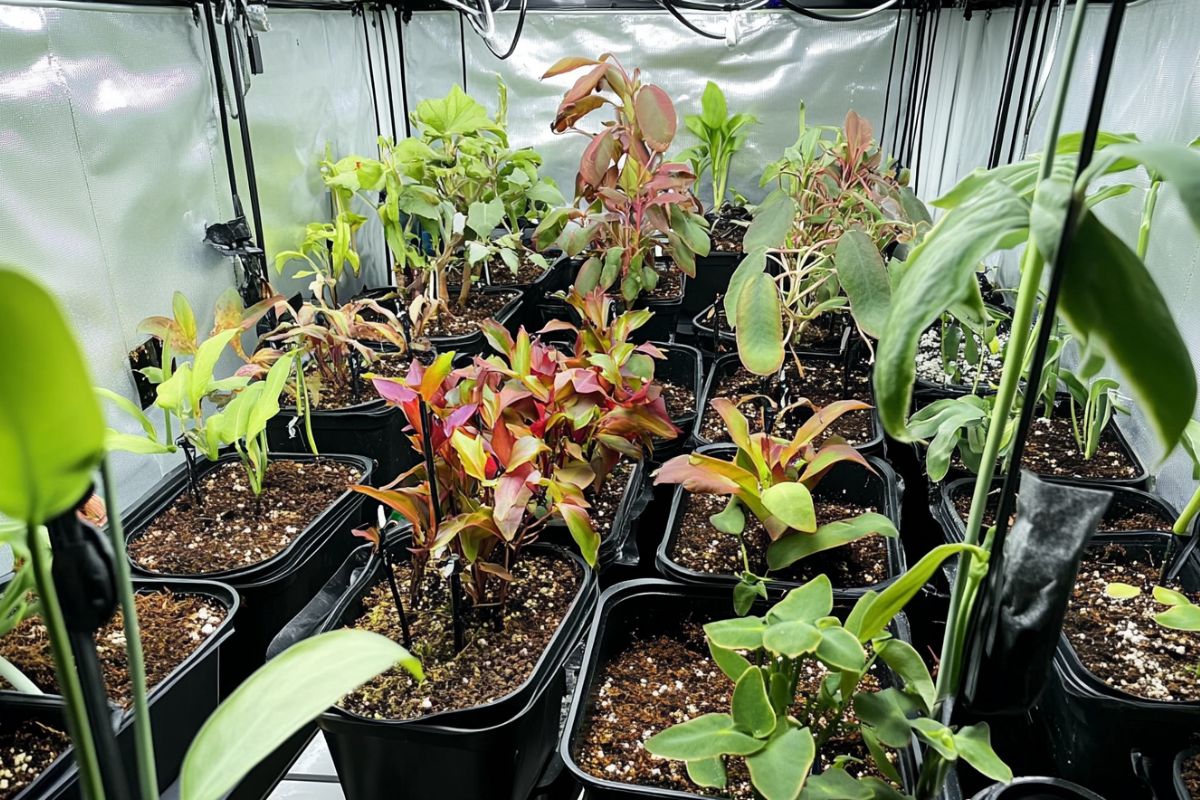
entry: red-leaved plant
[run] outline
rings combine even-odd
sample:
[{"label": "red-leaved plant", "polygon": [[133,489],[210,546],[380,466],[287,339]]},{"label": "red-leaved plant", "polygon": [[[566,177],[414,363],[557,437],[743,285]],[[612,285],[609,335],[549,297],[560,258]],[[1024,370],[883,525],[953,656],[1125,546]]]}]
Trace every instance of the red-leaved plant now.
[{"label": "red-leaved plant", "polygon": [[[588,254],[576,279],[575,288],[585,295],[598,286],[607,290],[617,285],[627,303],[656,288],[664,252],[687,275],[695,276],[695,256],[709,254],[710,242],[701,205],[691,190],[697,178],[689,165],[667,161],[664,155],[674,139],[677,126],[676,108],[664,90],[654,84],[642,83],[638,68],[628,73],[610,53],[596,59],[569,57],[556,62],[542,77],[547,78],[590,67],[562,98],[552,128],[555,133],[573,131],[584,134],[590,140],[582,155],[576,179],[576,206],[548,212],[534,235],[540,248],[557,241],[567,255]],[[615,112],[598,133],[590,133],[575,126],[581,119],[607,105]]]},{"label": "red-leaved plant", "polygon": [[[497,322],[480,326],[498,355],[477,358],[468,366],[452,369],[453,353],[444,354],[427,367],[415,360],[405,378],[372,378],[381,396],[402,409],[412,429],[411,444],[422,453],[427,436],[436,470],[437,504],[432,496],[424,462],[382,489],[354,487],[399,512],[412,524],[413,592],[428,561],[449,553],[460,555],[468,566],[464,588],[474,604],[505,603],[514,558],[551,522],[563,522],[586,560],[595,565],[601,540],[589,512],[589,491],[596,492],[622,457],[641,458],[656,437],[671,438],[680,432],[669,420],[658,384],[618,367],[600,353],[590,359],[573,358],[520,330],[515,338]],[[498,598],[490,591],[491,578],[501,578]],[[421,403],[427,407],[429,430],[422,425]]]}]

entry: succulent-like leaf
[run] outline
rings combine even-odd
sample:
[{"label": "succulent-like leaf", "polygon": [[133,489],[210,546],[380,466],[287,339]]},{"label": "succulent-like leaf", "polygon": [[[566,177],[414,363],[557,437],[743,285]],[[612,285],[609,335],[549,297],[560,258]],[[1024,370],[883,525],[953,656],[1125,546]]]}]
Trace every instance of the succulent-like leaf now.
[{"label": "succulent-like leaf", "polygon": [[665,152],[670,146],[676,134],[677,118],[674,105],[664,90],[654,84],[646,84],[641,87],[634,99],[634,107],[639,130],[650,148],[659,153]]}]

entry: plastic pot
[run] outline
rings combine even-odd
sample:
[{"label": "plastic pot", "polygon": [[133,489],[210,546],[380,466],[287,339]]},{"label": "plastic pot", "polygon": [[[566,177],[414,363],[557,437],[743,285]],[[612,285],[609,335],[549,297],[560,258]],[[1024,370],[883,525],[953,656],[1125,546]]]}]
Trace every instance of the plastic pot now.
[{"label": "plastic pot", "polygon": [[[1038,715],[1047,730],[1057,775],[1120,798],[1145,796],[1145,787],[1130,767],[1132,754],[1135,750],[1156,761],[1169,761],[1179,751],[1179,745],[1200,728],[1200,702],[1172,702],[1143,699],[1106,684],[1082,664],[1066,637],[1061,635],[1050,682],[1038,706]],[[1174,534],[1158,532],[1096,534],[1090,546],[1121,544],[1144,560],[1160,563],[1176,544]],[[1189,591],[1200,589],[1200,560],[1192,549],[1178,558],[1167,579],[1178,580]]]},{"label": "plastic pot", "polygon": [[654,460],[660,462],[683,451],[688,444],[698,416],[699,401],[703,389],[702,380],[703,370],[701,353],[697,348],[683,344],[663,342],[650,342],[663,350],[667,357],[665,361],[657,362],[655,366],[655,377],[660,380],[667,379],[677,385],[686,386],[692,390],[696,403],[689,411],[671,415],[671,420],[682,431],[674,440],[656,440],[654,450]]},{"label": "plastic pot", "polygon": [[1008,784],[998,784],[984,790],[973,796],[972,800],[1105,800],[1101,796],[1083,787],[1065,780],[1049,777],[1018,777]]},{"label": "plastic pot", "polygon": [[[656,579],[640,579],[614,585],[602,594],[588,637],[582,665],[559,746],[559,754],[567,768],[586,791],[589,800],[627,800],[647,798],[700,798],[704,795],[618,782],[598,778],[580,768],[574,759],[574,743],[584,723],[601,666],[616,653],[628,646],[635,635],[643,637],[676,632],[681,621],[688,618],[709,621],[731,618],[730,594],[726,588],[713,586],[687,586]],[[901,750],[898,767],[907,787],[914,786],[917,766],[912,751]],[[909,641],[907,620],[899,613],[890,628],[894,636]],[[850,608],[846,603],[837,603],[833,614],[844,616]],[[762,613],[766,608],[760,602],[753,613]]]},{"label": "plastic pot", "polygon": [[[633,332],[632,337],[635,341],[669,341],[674,338],[689,280],[686,274],[680,273],[681,285],[681,293],[675,298],[651,298],[639,297],[631,307],[639,309],[644,308],[653,311],[653,317],[644,325]],[[560,299],[548,297],[538,303],[538,310],[541,326],[553,320],[567,320],[577,325],[581,322],[577,312]]]},{"label": "plastic pot", "polygon": [[1172,761],[1172,787],[1175,793],[1174,800],[1193,800],[1193,796],[1186,783],[1183,776],[1184,766],[1200,752],[1200,747],[1192,747],[1179,752]]},{"label": "plastic pot", "polygon": [[[867,459],[878,474],[873,475],[855,464],[840,464],[833,467],[823,478],[816,491],[816,495],[835,495],[866,506],[872,506],[891,520],[899,530],[902,488],[895,474],[887,463],[870,455]],[[671,556],[683,522],[687,503],[691,495],[680,485],[674,491],[666,530],[658,546],[655,560],[658,571],[665,577],[685,583],[722,588],[728,593],[739,580],[736,575],[705,573],[688,568],[673,560]],[[855,598],[870,590],[881,590],[908,569],[903,546],[897,537],[887,539],[887,579],[871,586],[834,586],[835,596],[841,598]],[[716,444],[699,448],[697,452],[731,461],[738,449],[730,444]],[[778,596],[802,584],[772,576],[767,589]]]},{"label": "plastic pot", "polygon": [[[633,469],[627,481],[625,490],[613,516],[611,527],[602,537],[597,557],[596,571],[602,575],[615,565],[629,566],[637,563],[638,556],[636,539],[631,535],[635,524],[653,495],[646,484],[646,462],[634,462]],[[547,526],[541,538],[546,541],[574,551],[575,547],[565,525],[557,521]]]},{"label": "plastic pot", "polygon": [[[703,425],[706,414],[712,413],[709,404],[715,396],[721,380],[736,373],[742,366],[736,352],[718,357],[708,372],[703,390],[697,402],[697,415],[693,432],[693,441],[699,446],[714,444],[703,436]],[[870,438],[866,441],[855,445],[860,452],[882,454],[884,442],[883,429],[876,411],[872,408],[870,426]],[[805,363],[830,362],[842,364],[842,357],[828,354],[810,354],[803,357]],[[874,406],[874,387],[868,382],[870,398],[867,402]],[[766,379],[772,387],[776,383],[773,376]]]},{"label": "plastic pot", "polygon": [[[227,694],[264,663],[267,647],[276,634],[308,601],[358,541],[348,531],[361,520],[364,495],[347,490],[323,512],[280,553],[254,565],[196,575],[164,575],[141,567],[131,560],[135,574],[143,576],[219,580],[233,587],[240,594],[243,608],[234,633],[224,650],[221,662],[221,692]],[[124,515],[127,541],[132,541],[181,494],[187,490],[186,466],[181,464]],[[373,467],[371,461],[361,456],[343,455],[326,455],[321,457],[354,466],[361,472],[360,483],[370,483]],[[228,453],[217,462],[205,463],[199,468],[202,475],[238,457]],[[271,454],[271,459],[313,461],[316,457],[306,454]]]},{"label": "plastic pot", "polygon": [[[481,331],[476,330],[469,333],[453,336],[433,336],[427,337],[438,352],[481,353],[487,349],[486,341]],[[521,305],[524,293],[520,288],[485,286],[471,289],[473,293],[490,294],[500,293],[511,295],[510,301],[503,306],[492,318],[508,327],[516,323],[515,317]],[[379,298],[394,292],[396,287],[381,287],[362,290],[359,296]],[[382,302],[390,310],[398,314],[407,313],[397,297]]]},{"label": "plastic pot", "polygon": [[[325,736],[347,800],[373,800],[380,797],[411,798],[495,798],[499,800],[524,800],[533,788],[554,746],[565,683],[565,662],[589,621],[597,596],[595,577],[577,555],[548,544],[532,544],[526,552],[555,553],[578,564],[583,579],[578,595],[526,683],[503,698],[468,709],[443,712],[414,720],[371,720],[334,707],[317,721]],[[383,563],[375,557],[331,612],[323,627],[326,631],[345,625],[361,613],[361,597],[382,578]],[[390,551],[400,559],[408,554],[402,543],[392,542]]]},{"label": "plastic pot", "polygon": [[[163,578],[148,579],[134,577],[134,588],[138,593],[165,589],[178,594],[196,594],[218,600],[228,612],[219,626],[162,681],[148,689],[148,701],[159,790],[164,790],[176,780],[187,751],[200,728],[216,708],[221,697],[219,689],[220,665],[235,628],[234,619],[240,624],[239,596],[230,586],[212,581]],[[66,754],[68,770],[57,767],[63,756],[36,783],[49,789],[45,796],[73,800],[82,795],[73,758]],[[136,777],[136,755],[133,710],[117,713],[117,740],[128,779]],[[62,773],[51,791],[43,781],[52,769]],[[0,704],[6,713],[15,693],[5,692]],[[41,696],[41,700],[62,702],[58,696]]]},{"label": "plastic pot", "polygon": [[[737,349],[735,332],[728,326],[723,308],[715,303],[711,302],[691,317],[691,328],[695,343],[709,358],[717,358],[725,354],[736,353]],[[831,342],[809,347],[797,348],[793,351],[802,357],[810,355],[842,355],[846,353],[852,334],[851,328],[838,321],[835,336]]]},{"label": "plastic pot", "polygon": [[744,257],[744,253],[712,250],[707,256],[696,256],[696,276],[689,281],[682,310],[689,319],[713,305],[719,294],[723,295],[727,291],[728,285],[734,271]]},{"label": "plastic pot", "polygon": [[[6,725],[14,725],[31,720],[52,727],[66,735],[67,731],[66,713],[63,699],[55,695],[33,695],[10,691],[0,692],[0,712]],[[77,770],[72,747],[68,746],[51,764],[21,790],[13,796],[11,800],[32,800],[36,798],[60,798],[72,793],[78,797],[77,780]]]}]

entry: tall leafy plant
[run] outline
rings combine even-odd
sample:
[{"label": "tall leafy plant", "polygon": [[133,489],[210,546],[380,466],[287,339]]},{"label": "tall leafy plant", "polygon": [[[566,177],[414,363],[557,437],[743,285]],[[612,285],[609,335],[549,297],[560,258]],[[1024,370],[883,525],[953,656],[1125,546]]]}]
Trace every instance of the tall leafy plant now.
[{"label": "tall leafy plant", "polygon": [[733,156],[744,147],[746,139],[745,129],[757,123],[757,118],[747,113],[729,114],[725,96],[716,82],[708,81],[701,97],[701,113],[686,116],[684,120],[687,128],[700,142],[678,154],[680,159],[686,159],[692,166],[698,181],[707,171],[711,172],[712,190],[712,212],[718,214],[724,205],[728,188],[729,174]]}]

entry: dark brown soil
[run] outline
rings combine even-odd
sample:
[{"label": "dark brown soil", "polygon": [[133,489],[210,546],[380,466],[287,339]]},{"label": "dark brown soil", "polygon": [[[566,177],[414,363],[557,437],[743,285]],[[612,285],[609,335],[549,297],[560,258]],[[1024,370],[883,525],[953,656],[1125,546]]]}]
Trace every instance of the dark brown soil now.
[{"label": "dark brown soil", "polygon": [[509,292],[485,292],[475,289],[469,295],[465,306],[458,306],[456,294],[451,298],[449,311],[443,310],[425,326],[425,335],[433,337],[458,336],[477,332],[479,323],[495,316],[519,294],[515,291]]},{"label": "dark brown soil", "polygon": [[[843,386],[844,373],[840,363],[828,360],[808,359],[803,377],[799,376],[793,362],[785,363],[788,404],[805,397],[819,408],[837,400],[854,399],[869,403],[871,399],[868,376],[859,370],[852,371],[847,386]],[[768,392],[777,402],[780,396],[779,382],[775,376],[760,378],[739,366],[736,372],[717,380],[714,396],[728,398],[736,402],[743,397]],[[869,409],[844,414],[829,427],[828,433],[840,435],[853,445],[863,445],[875,437],[874,424]],[[701,436],[709,442],[729,442],[728,432],[722,418],[707,406],[702,412]],[[811,412],[807,409],[798,409],[776,420],[772,434],[786,438],[792,436]],[[749,421],[752,432],[762,430],[765,412],[770,406],[759,396],[738,405]]]},{"label": "dark brown soil", "polygon": [[[1083,664],[1108,685],[1139,697],[1163,701],[1194,702],[1200,699],[1200,632],[1177,631],[1160,626],[1152,618],[1167,608],[1153,599],[1152,589],[1158,581],[1161,565],[1147,560],[1142,553],[1134,553],[1118,545],[1106,545],[1091,549],[1086,553],[1077,578],[1063,630]],[[1128,599],[1116,599],[1105,593],[1105,586],[1114,582],[1130,584],[1143,590],[1139,596]],[[1193,602],[1200,598],[1196,593],[1185,592]],[[1181,586],[1168,587],[1182,592]]]},{"label": "dark brown soil", "polygon": [[[749,800],[755,796],[743,758],[727,758],[728,785],[725,791],[698,787],[688,778],[684,763],[655,757],[646,751],[642,742],[666,728],[707,713],[729,713],[733,684],[709,658],[701,627],[696,621],[686,621],[675,636],[633,634],[628,647],[599,667],[580,733],[573,743],[573,759],[587,773],[606,780],[740,800]],[[868,774],[878,775],[854,733],[849,731],[846,738],[833,737],[818,753],[818,765],[829,766],[837,755],[849,754],[863,759],[846,767],[856,777]],[[797,687],[797,702],[818,691],[825,674],[818,665],[807,661]],[[864,690],[879,690],[879,680],[869,673],[862,683]],[[851,711],[847,721],[853,723]]]},{"label": "dark brown soil", "polygon": [[515,275],[510,267],[497,255],[491,259],[489,266],[490,286],[529,286],[544,274],[545,270],[530,260],[528,251],[520,250],[518,254],[518,269]]},{"label": "dark brown soil", "polygon": [[[378,395],[367,379],[361,379],[357,398],[355,397],[349,380],[343,384],[334,384],[319,386],[319,395],[310,397],[314,409],[340,409],[378,399]],[[381,354],[370,363],[363,366],[363,373],[370,373],[386,377],[401,377],[406,374],[412,359],[407,354]],[[310,367],[305,372],[310,375],[316,370]]]},{"label": "dark brown soil", "polygon": [[726,252],[739,253],[743,252],[743,242],[747,227],[752,218],[748,210],[743,207],[723,204],[717,217],[711,220],[710,237],[712,244],[712,250],[719,252]]},{"label": "dark brown soil", "polygon": [[683,293],[683,274],[673,263],[664,259],[663,263],[656,264],[654,268],[659,274],[658,282],[653,290],[642,294],[641,299],[646,300],[671,300],[681,297]]},{"label": "dark brown soil", "polygon": [[[1098,527],[1098,532],[1144,531],[1170,531],[1174,521],[1168,517],[1147,511],[1137,511],[1111,506]],[[952,497],[952,501],[961,519],[965,522],[970,512],[971,494],[968,490],[956,492]],[[994,524],[999,504],[999,491],[993,491],[990,495],[984,514],[983,526],[988,527]]]},{"label": "dark brown soil", "polygon": [[129,542],[129,555],[140,567],[156,573],[178,575],[210,573],[252,565],[271,558],[293,542],[311,523],[361,477],[358,469],[323,458],[311,463],[278,459],[269,462],[262,493],[256,501],[240,463],[227,463],[216,468],[200,481],[203,504],[196,507],[188,490],[181,493],[169,507]]},{"label": "dark brown soil", "polygon": [[[412,719],[447,710],[471,708],[500,698],[519,688],[529,677],[576,596],[581,577],[572,561],[543,554],[528,554],[515,563],[511,571],[514,576],[502,625],[498,628],[492,610],[470,610],[467,614],[464,649],[455,655],[447,583],[428,572],[419,604],[407,610],[413,643],[412,653],[421,659],[426,681],[420,685],[407,672],[397,668],[382,674],[342,700],[339,706],[353,713],[376,719]],[[364,596],[364,612],[350,627],[373,631],[402,643],[402,630],[389,587],[383,580]],[[410,570],[407,564],[397,564],[394,571],[404,599],[409,598]]]},{"label": "dark brown soil", "polygon": [[[839,351],[846,327],[845,320],[840,314],[829,313],[822,316],[807,326],[802,332],[795,346],[800,351],[834,352]],[[715,306],[709,306],[699,317],[699,322],[706,327],[709,331],[697,330],[696,334],[707,348],[712,346],[712,327],[719,321],[721,331],[725,334],[732,334],[720,298]],[[721,340],[717,348],[717,353],[733,353],[738,351],[735,342]]]},{"label": "dark brown soil", "polygon": [[1200,753],[1182,761],[1182,776],[1190,797],[1194,800],[1200,799]]},{"label": "dark brown soil", "polygon": [[1097,450],[1092,459],[1085,461],[1074,441],[1069,415],[1059,413],[1050,419],[1042,418],[1034,419],[1022,461],[1024,467],[1039,474],[1088,478],[1130,478],[1136,476],[1138,470],[1125,453],[1112,429],[1112,423],[1102,432]]},{"label": "dark brown soil", "polygon": [[[224,605],[214,599],[198,595],[178,594],[162,590],[137,594],[135,599],[146,667],[147,687],[151,689],[166,678],[209,636],[220,626],[227,613]],[[53,693],[58,691],[48,633],[40,617],[26,619],[0,640],[0,655],[12,662],[43,691]],[[100,661],[108,694],[113,701],[126,708],[132,706],[122,613],[118,610],[112,619],[96,632],[97,654]]]},{"label": "dark brown soil", "polygon": [[634,469],[634,463],[627,461],[621,461],[613,469],[601,484],[599,492],[589,497],[592,507],[588,512],[594,527],[602,541],[608,536],[616,517],[618,508],[628,487],[630,477]]},{"label": "dark brown soil", "polygon": [[[708,574],[740,574],[744,569],[738,537],[718,531],[708,520],[726,506],[727,498],[714,495],[695,495],[685,492],[682,523],[670,554],[671,559],[683,567]],[[804,582],[824,572],[837,588],[871,587],[887,578],[887,545],[884,536],[870,536],[835,549],[815,554],[771,575],[775,579]],[[747,513],[744,537],[751,570],[758,575],[767,575],[766,551],[770,541],[765,530],[754,516]],[[819,525],[878,510],[818,494],[813,500]]]},{"label": "dark brown soil", "polygon": [[[688,384],[676,383],[666,379],[659,379],[662,389],[662,395],[669,414],[672,420],[678,420],[684,416],[695,412],[696,395],[692,386]],[[680,436],[688,436],[685,430]]]},{"label": "dark brown soil", "polygon": [[53,763],[56,758],[71,745],[67,733],[36,720],[26,719],[21,721],[0,720],[0,800],[7,800],[14,797]]}]

